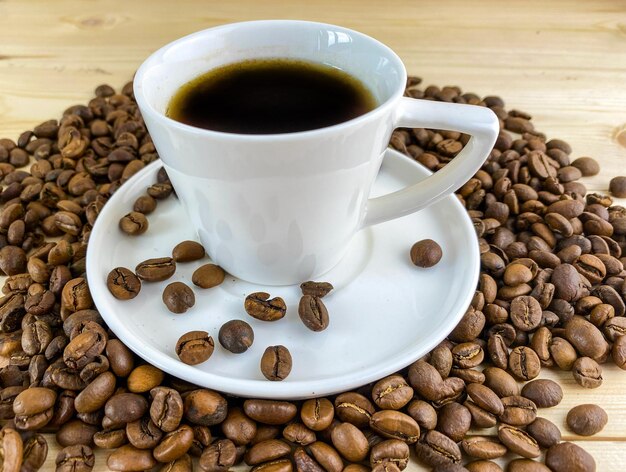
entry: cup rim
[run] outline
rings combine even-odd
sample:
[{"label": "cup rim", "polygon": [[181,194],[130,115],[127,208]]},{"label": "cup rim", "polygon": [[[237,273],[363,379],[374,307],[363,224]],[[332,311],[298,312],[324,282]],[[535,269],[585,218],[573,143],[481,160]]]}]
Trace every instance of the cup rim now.
[{"label": "cup rim", "polygon": [[[137,70],[133,80],[133,92],[142,114],[163,122],[168,126],[187,133],[226,140],[265,142],[270,141],[288,141],[309,138],[324,137],[325,134],[347,131],[388,111],[404,93],[404,85],[407,79],[406,68],[398,55],[388,46],[372,37],[360,32],[334,24],[302,20],[279,19],[281,20],[258,20],[228,23],[198,31],[177,39],[163,46],[151,54],[145,59]],[[295,23],[305,24],[344,32],[370,42],[384,51],[400,72],[401,76],[400,86],[384,101],[368,112],[346,121],[320,128],[295,132],[263,134],[249,134],[225,132],[200,128],[179,122],[158,111],[145,96],[143,83],[144,77],[151,68],[163,61],[163,57],[171,49],[184,43],[219,30],[226,30],[244,27],[261,26],[270,27]]]}]

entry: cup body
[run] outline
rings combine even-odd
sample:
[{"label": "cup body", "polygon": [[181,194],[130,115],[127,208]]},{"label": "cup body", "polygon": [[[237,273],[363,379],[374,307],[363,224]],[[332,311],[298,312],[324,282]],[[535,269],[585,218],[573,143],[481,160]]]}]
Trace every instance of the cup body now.
[{"label": "cup body", "polygon": [[[320,276],[334,266],[344,254],[352,237],[361,226],[370,189],[378,171],[393,128],[394,110],[403,93],[406,81],[406,71],[398,56],[381,43],[365,35],[338,26],[302,21],[270,20],[231,24],[198,32],[167,45],[148,58],[136,73],[134,84],[135,96],[153,140],[179,198],[198,232],[199,237],[212,259],[232,275],[251,282],[270,285],[294,284]],[[165,117],[168,102],[180,86],[207,71],[223,65],[248,59],[273,57],[307,60],[337,67],[362,81],[372,92],[378,104],[374,110],[344,123],[305,132],[263,135],[247,135],[198,129]]]}]

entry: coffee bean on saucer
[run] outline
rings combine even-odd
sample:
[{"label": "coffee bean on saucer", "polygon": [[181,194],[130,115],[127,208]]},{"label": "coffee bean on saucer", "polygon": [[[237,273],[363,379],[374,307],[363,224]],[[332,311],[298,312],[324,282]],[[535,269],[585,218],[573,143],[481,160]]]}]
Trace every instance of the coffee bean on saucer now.
[{"label": "coffee bean on saucer", "polygon": [[193,291],[185,284],[181,282],[173,282],[166,286],[163,292],[162,297],[163,302],[171,313],[180,314],[184,313],[195,304],[195,297]]},{"label": "coffee bean on saucer", "polygon": [[244,302],[245,311],[254,318],[264,321],[275,321],[283,318],[286,313],[286,305],[283,299],[279,297],[277,297],[270,299],[270,294],[263,292],[256,292],[247,296]]},{"label": "coffee bean on saucer", "polygon": [[147,194],[152,197],[158,200],[162,200],[168,198],[173,191],[173,188],[171,184],[167,183],[156,183],[152,185],[147,189]]},{"label": "coffee bean on saucer", "polygon": [[127,300],[135,298],[141,290],[141,281],[133,272],[126,268],[122,267],[119,267],[112,270],[107,277],[107,287],[114,297],[121,300]]},{"label": "coffee bean on saucer", "polygon": [[189,365],[195,365],[204,362],[210,358],[214,350],[214,342],[212,337],[205,331],[191,331],[181,336],[176,343],[176,353],[182,362]]},{"label": "coffee bean on saucer", "polygon": [[626,176],[616,176],[610,180],[609,186],[609,190],[612,195],[619,198],[626,198]]},{"label": "coffee bean on saucer", "polygon": [[322,282],[308,281],[301,284],[300,286],[303,295],[308,295],[315,296],[321,298],[325,296],[334,289],[333,285],[327,282]]},{"label": "coffee bean on saucer", "polygon": [[277,345],[266,348],[261,360],[261,371],[268,380],[275,381],[282,381],[288,376],[292,368],[292,358],[290,352],[285,346]]},{"label": "coffee bean on saucer", "polygon": [[146,215],[152,213],[156,209],[157,205],[157,201],[152,197],[148,195],[143,195],[138,197],[133,206],[133,211]]},{"label": "coffee bean on saucer", "polygon": [[173,259],[177,262],[188,262],[197,260],[202,259],[205,255],[205,250],[203,246],[199,243],[195,241],[188,240],[180,243],[174,247],[172,251],[172,255]]},{"label": "coffee bean on saucer", "polygon": [[306,327],[313,331],[319,332],[325,330],[329,324],[329,317],[328,312],[321,298],[309,295],[304,295],[300,300],[298,310],[300,318]]},{"label": "coffee bean on saucer", "polygon": [[156,282],[165,280],[171,277],[176,272],[176,263],[172,258],[166,257],[156,258],[146,260],[138,264],[135,269],[135,274],[141,279],[147,282]]},{"label": "coffee bean on saucer", "polygon": [[233,353],[243,353],[251,346],[254,340],[254,332],[249,324],[242,320],[231,320],[222,325],[219,331],[218,339],[221,345],[227,350]]},{"label": "coffee bean on saucer", "polygon": [[568,412],[566,420],[569,428],[575,433],[584,436],[591,436],[601,431],[608,422],[608,416],[604,409],[594,404],[583,404],[573,408]]},{"label": "coffee bean on saucer", "polygon": [[205,264],[194,271],[192,278],[192,282],[198,287],[206,289],[211,288],[220,284],[225,280],[225,273],[222,268],[214,264]]},{"label": "coffee bean on saucer", "polygon": [[119,224],[120,229],[125,233],[129,235],[138,235],[142,234],[146,232],[148,228],[148,221],[144,214],[134,211],[132,211],[120,219]]},{"label": "coffee bean on saucer", "polygon": [[425,239],[417,242],[411,247],[410,254],[411,260],[413,264],[419,267],[426,268],[432,267],[438,263],[442,257],[442,250],[439,244],[431,239]]}]

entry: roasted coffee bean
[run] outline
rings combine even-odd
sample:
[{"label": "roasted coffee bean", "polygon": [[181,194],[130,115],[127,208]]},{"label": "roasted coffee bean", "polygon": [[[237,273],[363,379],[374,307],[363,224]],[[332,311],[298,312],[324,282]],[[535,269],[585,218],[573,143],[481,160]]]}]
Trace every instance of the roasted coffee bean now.
[{"label": "roasted coffee bean", "polygon": [[[40,469],[44,465],[48,452],[48,445],[44,436],[40,434],[35,434],[23,442],[23,455],[21,468],[19,470],[22,472],[34,472]],[[4,464],[7,465],[6,456],[5,454],[4,460]],[[5,470],[11,470],[10,467]]]},{"label": "roasted coffee bean", "polygon": [[608,415],[602,408],[594,404],[583,404],[573,408],[568,412],[566,420],[569,428],[575,433],[584,436],[590,436],[596,434],[602,430],[608,421]]},{"label": "roasted coffee bean", "polygon": [[184,455],[166,464],[161,470],[164,472],[193,472],[193,463],[190,455],[184,453]]},{"label": "roasted coffee bean", "polygon": [[114,393],[116,384],[116,377],[110,372],[104,372],[90,382],[85,389],[78,394],[74,401],[75,410],[79,413],[90,413],[98,410],[104,406],[107,401]]},{"label": "roasted coffee bean", "polygon": [[415,420],[406,414],[395,410],[382,410],[373,414],[370,419],[370,426],[374,431],[383,436],[390,439],[397,439],[402,440],[410,444],[415,443],[419,438],[420,434],[420,430],[419,426]]},{"label": "roasted coffee bean", "polygon": [[272,381],[282,381],[288,376],[292,368],[292,357],[289,351],[285,346],[279,345],[275,346],[269,346],[264,352],[262,356],[260,365],[261,371],[265,378]]},{"label": "roasted coffee bean", "polygon": [[565,337],[576,349],[582,356],[591,358],[597,361],[601,361],[606,358],[609,352],[609,346],[602,334],[595,326],[585,319],[576,315],[575,317],[568,321],[565,326]]},{"label": "roasted coffee bean", "polygon": [[474,436],[465,439],[461,442],[461,446],[467,455],[481,459],[494,459],[502,456],[507,453],[507,448],[496,440],[486,437]]},{"label": "roasted coffee bean", "polygon": [[[409,382],[416,392],[427,400],[435,402],[439,406],[454,400],[458,398],[462,393],[465,386],[464,382],[460,379],[453,377],[442,380],[440,375],[434,367],[422,360],[418,360],[410,366],[408,374]],[[481,347],[470,342],[471,345],[469,351],[470,354],[477,352],[475,346]],[[459,353],[459,360],[461,354],[465,353],[465,349]]]},{"label": "roasted coffee bean", "polygon": [[62,446],[67,446],[83,444],[91,446],[93,445],[93,436],[98,431],[99,427],[85,422],[79,419],[75,419],[65,423],[57,430],[55,438],[57,443]]},{"label": "roasted coffee bean", "polygon": [[424,268],[429,268],[434,266],[441,260],[443,253],[439,244],[431,239],[425,239],[417,242],[410,248],[410,258],[414,265]]},{"label": "roasted coffee bean", "polygon": [[131,445],[125,445],[113,451],[108,457],[106,463],[108,468],[114,471],[120,471],[124,472],[149,470],[156,466],[157,462],[154,458],[150,449],[139,449]]},{"label": "roasted coffee bean", "polygon": [[387,463],[391,463],[397,466],[399,470],[404,470],[408,464],[410,452],[409,447],[405,442],[399,440],[391,439],[382,442],[372,447],[370,455],[370,465],[374,467],[379,464]]},{"label": "roasted coffee bean", "polygon": [[108,339],[106,346],[106,354],[108,359],[109,359],[111,370],[117,377],[127,377],[134,368],[134,361],[132,352],[122,343],[117,339]]},{"label": "roasted coffee bean", "polygon": [[472,307],[469,307],[462,319],[452,332],[449,334],[448,338],[454,342],[462,343],[471,341],[475,339],[479,336],[485,325],[486,321],[485,316],[483,312]]},{"label": "roasted coffee bean", "polygon": [[288,441],[296,444],[302,446],[306,446],[311,444],[316,441],[316,434],[311,430],[305,426],[301,423],[291,423],[283,429],[283,437]]},{"label": "roasted coffee bean", "polygon": [[501,415],[504,409],[503,403],[493,390],[484,385],[474,383],[467,386],[466,391],[471,400],[479,407],[495,415]]},{"label": "roasted coffee bean", "polygon": [[511,321],[516,328],[523,331],[532,331],[540,325],[542,318],[542,310],[538,301],[534,298],[530,296],[520,296],[513,299],[510,306],[510,315]]},{"label": "roasted coffee bean", "polygon": [[53,413],[53,409],[56,399],[56,393],[51,389],[40,387],[31,387],[18,394],[13,401],[13,411],[15,415],[14,421],[16,429],[27,430],[35,430],[40,429],[47,424],[51,420]]},{"label": "roasted coffee bean", "polygon": [[247,416],[256,421],[271,425],[280,425],[285,424],[292,420],[297,415],[297,408],[295,404],[284,401],[278,401],[254,399],[249,399],[244,401],[243,409]]},{"label": "roasted coffee bean", "polygon": [[143,396],[133,393],[118,393],[111,397],[106,403],[104,409],[105,415],[115,424],[122,425],[136,420],[142,417],[148,408],[148,404],[146,400]]},{"label": "roasted coffee bean", "polygon": [[191,288],[182,282],[173,282],[165,287],[162,297],[163,302],[170,312],[177,314],[185,313],[187,310],[195,305],[195,297]]},{"label": "roasted coffee bean", "polygon": [[328,293],[334,289],[333,285],[327,282],[322,282],[308,281],[301,284],[300,287],[303,295],[309,295],[315,297],[322,298],[328,294]]},{"label": "roasted coffee bean", "polygon": [[334,405],[326,398],[309,399],[303,403],[301,408],[300,415],[302,422],[310,429],[314,431],[322,431],[331,425],[334,417]]},{"label": "roasted coffee bean", "polygon": [[187,240],[180,243],[173,248],[172,253],[172,258],[177,262],[188,262],[197,260],[202,259],[205,255],[205,250],[203,246],[199,243],[194,241]]},{"label": "roasted coffee bean", "polygon": [[123,267],[119,267],[112,270],[107,277],[107,287],[114,297],[121,300],[126,300],[134,298],[138,295],[141,289],[141,281],[133,272]]},{"label": "roasted coffee bean", "polygon": [[407,412],[417,423],[421,429],[428,430],[435,429],[437,422],[437,412],[430,404],[422,400],[416,399],[410,402],[407,408]]},{"label": "roasted coffee bean", "polygon": [[538,443],[529,434],[522,430],[513,426],[503,424],[498,427],[498,437],[503,444],[511,451],[523,457],[530,458],[537,458],[540,454],[540,449]]},{"label": "roasted coffee bean", "polygon": [[372,397],[375,403],[382,409],[387,409],[398,410],[404,407],[413,397],[413,390],[402,376],[398,375],[391,375],[377,382],[374,386],[372,392]]},{"label": "roasted coffee bean", "polygon": [[205,264],[194,271],[192,278],[193,284],[201,288],[208,289],[221,284],[224,280],[226,274],[222,268],[213,264]]},{"label": "roasted coffee bean", "polygon": [[452,440],[446,436],[436,431],[430,431],[415,445],[415,449],[418,459],[432,467],[442,466],[451,463],[458,464],[461,460],[461,452],[457,444]]},{"label": "roasted coffee bean", "polygon": [[536,377],[540,371],[540,362],[536,353],[528,347],[524,346],[517,346],[511,352],[509,358],[509,369],[514,376],[521,380],[530,380]]},{"label": "roasted coffee bean", "polygon": [[135,269],[135,274],[142,280],[148,282],[154,282],[166,280],[174,274],[176,270],[176,263],[174,259],[167,257],[148,259],[138,264]]},{"label": "roasted coffee bean", "polygon": [[243,446],[249,444],[254,438],[257,432],[257,427],[256,422],[246,416],[243,412],[241,408],[235,407],[229,409],[228,413],[225,419],[221,424],[221,428],[226,438],[231,440],[237,446]]},{"label": "roasted coffee bean", "polygon": [[613,361],[620,369],[626,370],[626,336],[619,336],[613,344],[611,353]]},{"label": "roasted coffee bean", "polygon": [[515,459],[510,462],[507,467],[507,472],[550,472],[550,469],[542,463],[534,460],[522,458],[523,459]]},{"label": "roasted coffee bean", "polygon": [[299,303],[298,311],[300,318],[306,327],[313,331],[319,332],[327,328],[329,324],[329,319],[328,312],[321,298],[308,295],[303,295]]},{"label": "roasted coffee bean", "polygon": [[452,350],[453,361],[454,365],[460,368],[470,368],[478,366],[484,360],[484,353],[481,346],[478,343],[472,342],[457,344]]},{"label": "roasted coffee bean", "polygon": [[205,449],[200,458],[199,463],[200,468],[205,472],[226,472],[235,464],[236,456],[236,448],[233,442],[227,439],[222,439],[213,443]]},{"label": "roasted coffee bean", "polygon": [[472,472],[503,472],[503,469],[496,463],[489,460],[476,460],[471,462],[470,462],[465,465],[467,471]]},{"label": "roasted coffee bean", "polygon": [[368,425],[372,416],[375,412],[375,408],[369,399],[362,395],[356,392],[346,392],[337,396],[334,403],[336,416],[342,421],[351,423],[358,427],[362,428]]},{"label": "roasted coffee bean", "polygon": [[572,370],[574,364],[578,357],[575,348],[566,340],[559,337],[554,337],[551,342],[549,349],[551,355],[558,367],[563,370]]},{"label": "roasted coffee bean", "polygon": [[166,434],[158,445],[154,448],[153,453],[154,458],[160,462],[171,462],[185,455],[192,445],[194,437],[193,430],[189,425],[181,425],[180,427]]},{"label": "roasted coffee bean", "polygon": [[94,360],[96,356],[100,355],[105,349],[108,337],[102,326],[95,322],[91,321],[87,321],[83,326],[77,326],[72,332],[70,341],[63,351],[63,359],[66,365],[73,369],[81,369]]},{"label": "roasted coffee bean", "polygon": [[602,375],[602,368],[596,361],[588,357],[579,357],[574,363],[572,369],[573,376],[576,382],[581,386],[587,388],[598,388],[602,383],[603,378]]},{"label": "roasted coffee bean", "polygon": [[191,331],[181,336],[178,340],[175,347],[176,353],[181,361],[189,365],[196,365],[209,359],[213,353],[214,349],[214,342],[212,337],[205,331]]},{"label": "roasted coffee bean", "polygon": [[563,392],[559,384],[549,379],[534,379],[523,386],[521,393],[522,396],[530,400],[539,408],[547,408],[555,406],[559,404],[563,397]]},{"label": "roasted coffee bean", "polygon": [[[212,426],[220,423],[226,418],[228,407],[226,399],[218,393],[207,389],[198,389],[187,394],[184,399],[184,415],[187,420],[194,424],[206,426]],[[251,415],[246,412],[251,418]]]},{"label": "roasted coffee bean", "polygon": [[471,425],[472,417],[470,411],[464,406],[456,402],[452,402],[443,406],[439,411],[438,415],[437,430],[441,432],[456,442],[460,442],[469,430]]},{"label": "roasted coffee bean", "polygon": [[127,438],[125,429],[116,429],[112,430],[105,430],[96,432],[93,437],[94,444],[98,447],[105,449],[115,449],[120,447],[123,445],[128,443],[128,438]]},{"label": "roasted coffee bean", "polygon": [[323,468],[312,458],[308,455],[304,449],[300,447],[297,447],[293,454],[293,457],[297,472],[325,472]]},{"label": "roasted coffee bean", "polygon": [[308,449],[317,463],[318,463],[328,472],[342,472],[344,465],[342,458],[335,448],[328,444],[320,441],[317,441],[310,445]]},{"label": "roasted coffee bean", "polygon": [[79,277],[68,281],[63,289],[61,297],[62,301],[62,306],[72,312],[80,311],[91,308],[93,303],[86,279]]},{"label": "roasted coffee bean", "polygon": [[244,307],[247,313],[254,318],[264,321],[275,321],[284,317],[286,312],[286,305],[283,299],[279,297],[277,297],[270,299],[270,294],[263,292],[256,292],[247,296],[244,303]]},{"label": "roasted coffee bean", "polygon": [[551,446],[546,453],[545,462],[552,472],[594,472],[596,469],[596,464],[592,456],[579,446],[569,442],[562,442]]},{"label": "roasted coffee bean", "polygon": [[609,183],[609,192],[614,196],[620,198],[626,198],[626,177],[622,176],[618,176],[612,178]]},{"label": "roasted coffee bean", "polygon": [[349,423],[342,423],[333,429],[331,435],[332,443],[339,453],[347,460],[353,462],[358,462],[364,460],[369,451],[369,445],[367,439],[361,430]]},{"label": "roasted coffee bean", "polygon": [[515,426],[524,426],[529,424],[535,420],[537,412],[537,406],[530,400],[521,396],[512,396],[502,398],[502,402],[504,409],[502,413],[499,417],[500,421]]},{"label": "roasted coffee bean", "polygon": [[159,429],[149,417],[143,417],[135,421],[129,422],[126,426],[126,435],[131,445],[139,449],[152,449],[158,444],[163,436],[163,432]]},{"label": "roasted coffee bean", "polygon": [[121,231],[129,235],[140,235],[146,232],[148,228],[148,221],[144,214],[140,213],[136,211],[132,211],[120,219],[119,223],[119,227]]},{"label": "roasted coffee bean", "polygon": [[157,205],[157,201],[152,197],[148,195],[142,195],[134,202],[133,207],[133,211],[141,214],[146,215],[152,213],[156,209]]},{"label": "roasted coffee bean", "polygon": [[286,442],[279,439],[272,439],[260,442],[254,445],[246,451],[244,458],[245,463],[251,466],[278,459],[287,455],[291,452],[291,448]]},{"label": "roasted coffee bean", "polygon": [[555,444],[559,443],[561,440],[561,433],[557,426],[549,420],[538,416],[535,420],[526,427],[526,432],[532,436],[542,448],[548,448]]},{"label": "roasted coffee bean", "polygon": [[150,395],[152,399],[149,411],[150,417],[156,426],[163,431],[168,433],[174,431],[179,425],[183,416],[183,401],[179,392],[171,388],[160,386],[150,389]]},{"label": "roasted coffee bean", "polygon": [[[81,444],[64,447],[57,455],[55,461],[57,472],[89,472],[93,469],[95,462],[95,457],[91,448],[86,445]],[[112,469],[115,470],[123,470],[121,469]]]},{"label": "roasted coffee bean", "polygon": [[249,324],[242,320],[231,320],[222,325],[219,331],[218,339],[223,348],[231,352],[239,354],[245,352],[253,344],[254,338],[254,333]]},{"label": "roasted coffee bean", "polygon": [[5,427],[0,432],[0,462],[3,471],[12,472],[19,472],[23,464],[23,457],[24,449],[22,439],[17,431],[9,427]]}]

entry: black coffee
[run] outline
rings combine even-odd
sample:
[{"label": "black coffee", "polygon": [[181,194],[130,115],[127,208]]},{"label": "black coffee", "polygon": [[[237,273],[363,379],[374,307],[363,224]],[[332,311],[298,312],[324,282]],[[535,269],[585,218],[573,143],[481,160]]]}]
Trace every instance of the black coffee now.
[{"label": "black coffee", "polygon": [[224,132],[248,134],[268,134],[296,132],[326,127],[352,119],[375,108],[376,102],[370,91],[358,80],[341,70],[322,64],[290,59],[260,59],[243,61],[214,69],[190,81],[178,90],[169,103],[166,115],[175,120],[195,127]]}]

